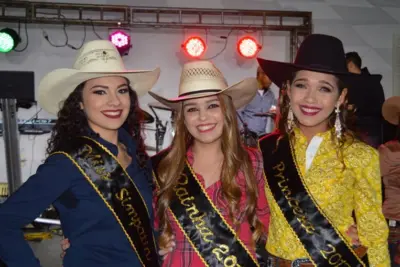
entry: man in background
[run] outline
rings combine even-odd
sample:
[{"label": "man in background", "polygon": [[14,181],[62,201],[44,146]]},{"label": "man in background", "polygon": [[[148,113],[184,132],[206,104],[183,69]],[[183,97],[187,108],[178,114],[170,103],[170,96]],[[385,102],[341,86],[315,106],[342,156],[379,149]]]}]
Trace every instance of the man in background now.
[{"label": "man in background", "polygon": [[274,115],[269,113],[276,105],[276,100],[274,94],[270,89],[272,83],[268,76],[266,75],[260,67],[258,67],[256,76],[258,81],[259,87],[258,92],[251,102],[246,106],[238,111],[239,118],[238,120],[240,129],[243,131],[243,123],[246,123],[249,131],[257,137],[265,134],[270,132],[272,127],[266,127],[272,125],[274,120]]},{"label": "man in background", "polygon": [[[371,83],[367,84],[360,84],[348,91],[348,101],[349,107],[356,115],[355,124],[363,140],[372,146],[376,148],[381,144],[385,142],[385,139],[383,135],[383,119],[381,114],[382,106],[385,100],[384,90],[381,84],[382,75],[372,75],[377,78]],[[369,71],[366,67],[362,68],[362,60],[357,52],[348,52],[346,55],[347,67],[349,72],[361,75],[371,75]]]}]

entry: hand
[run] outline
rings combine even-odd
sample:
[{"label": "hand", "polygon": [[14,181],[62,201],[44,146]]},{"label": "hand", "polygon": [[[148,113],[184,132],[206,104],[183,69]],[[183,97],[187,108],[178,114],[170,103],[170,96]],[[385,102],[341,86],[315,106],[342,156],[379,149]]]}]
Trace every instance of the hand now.
[{"label": "hand", "polygon": [[70,243],[68,239],[69,238],[64,238],[66,239],[62,239],[60,243],[61,249],[62,249],[62,253],[60,254],[60,258],[63,259],[66,254],[66,250],[70,247]]},{"label": "hand", "polygon": [[159,255],[163,257],[163,259],[164,261],[168,253],[172,252],[176,245],[175,240],[175,236],[173,235],[168,239],[166,247],[160,249],[158,253],[159,253]]},{"label": "hand", "polygon": [[351,225],[346,232],[346,233],[350,238],[351,236],[352,241],[352,245],[360,246],[359,245],[361,244],[358,236],[358,231],[356,225]]}]

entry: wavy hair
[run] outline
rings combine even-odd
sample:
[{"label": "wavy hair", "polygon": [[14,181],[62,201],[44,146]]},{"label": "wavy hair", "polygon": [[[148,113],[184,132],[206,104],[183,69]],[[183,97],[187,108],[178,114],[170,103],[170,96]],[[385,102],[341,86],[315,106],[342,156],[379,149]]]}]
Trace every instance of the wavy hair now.
[{"label": "wavy hair", "polygon": [[[46,151],[48,155],[49,155],[57,151],[64,151],[68,152],[71,149],[79,136],[88,135],[89,126],[87,118],[80,106],[80,104],[83,100],[82,95],[85,82],[76,87],[76,89],[59,105],[62,105],[58,113],[58,118],[54,127],[53,127]],[[129,86],[130,104],[130,110],[127,118],[122,127],[126,129],[136,142],[138,148],[137,149],[136,156],[141,167],[145,167],[148,157],[145,148],[144,141],[141,135],[141,122],[143,119],[143,113],[139,107],[138,97],[135,91]]]},{"label": "wavy hair", "polygon": [[[240,223],[234,216],[235,212],[239,204],[242,193],[236,181],[233,177],[237,176],[238,172],[242,171],[245,177],[246,193],[247,194],[246,201],[245,216],[253,230],[253,241],[256,243],[263,234],[263,226],[256,215],[258,192],[257,182],[254,173],[251,160],[245,147],[241,145],[241,141],[237,124],[236,112],[230,97],[223,94],[218,95],[224,119],[221,147],[224,157],[224,161],[222,166],[221,179],[222,196],[227,201],[229,208],[229,215],[236,229]],[[193,143],[193,138],[185,126],[184,120],[183,107],[175,114],[176,128],[176,132],[180,134],[174,136],[170,149],[167,154],[160,162],[156,171],[159,182],[160,189],[158,194],[157,215],[160,221],[160,227],[161,231],[160,240],[160,246],[163,247],[167,244],[168,237],[172,234],[172,230],[168,220],[167,210],[170,205],[174,187],[184,168],[187,150]]]}]

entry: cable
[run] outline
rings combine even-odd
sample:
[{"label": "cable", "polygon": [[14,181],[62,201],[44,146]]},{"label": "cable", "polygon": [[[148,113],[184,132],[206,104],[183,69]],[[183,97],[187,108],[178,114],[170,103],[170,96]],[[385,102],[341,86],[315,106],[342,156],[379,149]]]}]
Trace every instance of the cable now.
[{"label": "cable", "polygon": [[[44,38],[48,41],[48,43],[54,47],[63,47],[67,46],[68,42],[68,36],[66,30],[66,24],[63,20],[63,30],[66,37],[66,40],[64,45],[54,45],[49,39],[49,37],[45,30],[42,29],[42,34]],[[52,15],[58,18],[59,19],[65,19],[65,16],[61,14],[57,14],[46,12],[37,12],[37,14],[50,15]]]},{"label": "cable", "polygon": [[[30,118],[23,123],[24,124],[19,125],[19,127],[23,126],[24,125],[31,120],[35,118],[38,114],[39,113],[42,111],[42,108],[40,108],[39,111],[38,111]],[[20,131],[22,129],[19,128],[18,130]]]},{"label": "cable", "polygon": [[98,39],[102,40],[103,38],[96,32],[95,27],[93,20],[90,20],[91,22],[93,34],[94,33]]},{"label": "cable", "polygon": [[64,44],[62,45],[53,44],[50,40],[48,35],[46,31],[44,30],[42,30],[43,37],[44,37],[51,46],[56,47],[64,47],[68,45],[68,35],[66,29],[66,24],[64,20],[63,23],[63,31],[66,39]]},{"label": "cable", "polygon": [[51,46],[56,47],[64,47],[66,46],[74,50],[78,50],[84,45],[86,38],[87,33],[85,24],[83,24],[84,28],[84,36],[82,40],[80,45],[77,47],[76,47],[69,43],[68,32],[67,34],[66,27],[67,25],[64,21],[63,23],[63,31],[65,35],[66,39],[64,44],[62,45],[58,45],[51,42],[47,33],[43,30],[43,36]]},{"label": "cable", "polygon": [[66,45],[72,49],[77,50],[79,50],[84,45],[86,38],[86,26],[87,25],[83,24],[84,28],[84,36],[79,47],[74,47],[73,45],[69,44]]},{"label": "cable", "polygon": [[228,39],[230,35],[234,30],[235,29],[231,29],[229,33],[228,32],[227,36],[220,36],[221,39],[225,39],[225,43],[223,48],[218,53],[211,57],[205,59],[205,60],[209,60],[213,59],[217,57],[223,53],[227,47],[228,41]]},{"label": "cable", "polygon": [[[26,50],[28,46],[29,42],[29,39],[27,27],[27,21],[25,18],[25,27],[24,25],[25,30],[26,42],[25,47],[19,50],[18,49],[14,49],[15,52],[22,52]],[[18,35],[21,36],[20,33],[20,26],[21,22],[19,20],[18,25]]]},{"label": "cable", "polygon": [[[84,28],[84,36],[82,40],[80,45],[78,47],[72,46],[74,45],[69,44],[69,40],[67,31],[66,29],[67,25],[65,21],[63,21],[63,31],[65,36],[65,40],[64,44],[61,45],[55,44],[51,41],[50,40],[49,36],[46,31],[42,29],[42,32],[43,36],[51,46],[56,47],[64,47],[66,46],[74,50],[78,50],[84,45],[86,38],[86,33],[87,35],[86,28],[86,24],[83,24]],[[65,16],[61,14],[48,13],[44,12],[38,12],[38,14],[51,15],[53,15],[59,18],[61,17],[61,19],[65,19]],[[99,37],[95,31],[93,22],[91,19],[92,26],[95,33],[98,37]]]}]

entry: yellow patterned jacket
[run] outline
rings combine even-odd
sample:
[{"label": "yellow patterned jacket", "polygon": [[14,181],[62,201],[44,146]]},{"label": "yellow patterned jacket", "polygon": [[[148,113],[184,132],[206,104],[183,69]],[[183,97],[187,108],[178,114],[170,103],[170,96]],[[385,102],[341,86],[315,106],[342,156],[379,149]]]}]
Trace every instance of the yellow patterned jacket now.
[{"label": "yellow patterned jacket", "polygon": [[[331,139],[333,133],[329,131],[315,136],[308,146],[306,138],[302,134],[299,129],[295,129],[294,146],[296,159],[306,185],[309,189],[314,198],[335,227],[347,238],[346,231],[354,222],[352,215],[354,209],[356,217],[358,233],[361,243],[368,248],[368,254],[370,266],[390,266],[390,259],[387,245],[388,229],[385,219],[382,213],[381,192],[381,182],[378,153],[375,149],[363,143],[357,141],[343,146],[343,157],[338,157],[336,147]],[[276,203],[273,199],[271,193],[267,188],[266,193],[271,210],[271,214],[268,239],[266,247],[269,252],[278,257],[290,260],[308,257],[300,242],[295,236]],[[343,169],[343,161],[346,167]]]}]

